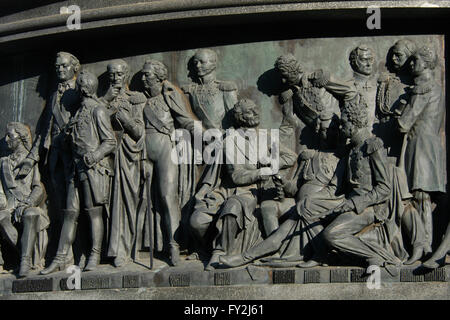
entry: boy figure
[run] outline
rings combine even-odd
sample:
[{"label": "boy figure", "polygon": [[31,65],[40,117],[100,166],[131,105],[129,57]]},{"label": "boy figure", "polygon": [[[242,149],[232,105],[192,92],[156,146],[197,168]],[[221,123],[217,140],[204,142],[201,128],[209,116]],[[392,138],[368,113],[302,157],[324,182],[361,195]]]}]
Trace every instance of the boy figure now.
[{"label": "boy figure", "polygon": [[[48,274],[64,267],[64,261],[69,249],[75,238],[77,222],[80,210],[81,202],[89,216],[91,225],[92,249],[85,271],[95,270],[100,258],[101,246],[103,238],[103,206],[108,204],[109,200],[110,179],[113,174],[112,161],[109,156],[115,151],[116,141],[107,109],[101,104],[95,94],[98,84],[98,79],[91,73],[82,71],[77,79],[77,89],[81,98],[81,106],[69,124],[66,132],[73,151],[73,161],[75,169],[71,177],[67,197],[67,207],[64,211],[64,221],[56,257],[48,268],[42,271],[41,274]],[[79,201],[81,195],[83,202]]]}]

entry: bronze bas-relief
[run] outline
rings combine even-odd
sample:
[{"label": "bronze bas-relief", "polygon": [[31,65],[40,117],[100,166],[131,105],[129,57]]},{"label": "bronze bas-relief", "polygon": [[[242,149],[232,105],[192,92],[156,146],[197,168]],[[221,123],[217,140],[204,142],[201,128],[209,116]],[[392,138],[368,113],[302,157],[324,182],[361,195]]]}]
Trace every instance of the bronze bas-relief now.
[{"label": "bronze bas-relief", "polygon": [[[17,231],[11,223],[24,223],[19,277],[26,277],[33,264],[31,257],[39,254],[41,265],[47,243],[38,240],[48,227],[47,208],[40,206],[44,194],[37,163],[48,166],[50,174],[49,204],[59,213],[58,248],[48,267],[40,274],[49,274],[70,264],[80,211],[87,213],[91,225],[81,235],[90,239],[89,258],[83,271],[95,270],[102,261],[120,268],[138,259],[138,250],[162,251],[170,265],[177,266],[185,259],[205,261],[205,270],[240,266],[256,262],[261,265],[308,268],[320,265],[353,264],[382,266],[394,277],[401,265],[423,261],[426,268],[438,268],[449,249],[449,231],[432,256],[433,222],[433,204],[446,190],[445,145],[442,140],[445,110],[442,88],[435,73],[441,66],[435,48],[400,38],[385,54],[388,72],[378,73],[375,49],[362,44],[350,49],[347,64],[353,73],[352,79],[343,79],[326,68],[306,70],[307,62],[288,52],[273,57],[276,86],[282,88],[278,97],[283,114],[277,144],[266,143],[263,138],[273,139],[261,127],[261,106],[233,81],[216,80],[219,57],[213,49],[199,49],[189,61],[192,83],[179,87],[175,84],[186,79],[169,79],[170,66],[154,59],[145,60],[138,76],[143,86],[143,92],[129,90],[130,67],[123,59],[113,60],[107,66],[109,88],[103,97],[97,97],[98,77],[87,71],[80,71],[79,61],[69,53],[59,53],[55,62],[59,88],[50,96],[33,143],[20,140],[21,124],[10,125],[7,134],[11,154],[2,159],[1,227],[11,243],[18,244]],[[295,141],[295,151],[280,141]],[[184,142],[183,157],[175,151]],[[276,166],[268,159],[276,154]],[[180,142],[179,132],[183,132],[184,140]],[[34,245],[42,242],[40,250]]]}]

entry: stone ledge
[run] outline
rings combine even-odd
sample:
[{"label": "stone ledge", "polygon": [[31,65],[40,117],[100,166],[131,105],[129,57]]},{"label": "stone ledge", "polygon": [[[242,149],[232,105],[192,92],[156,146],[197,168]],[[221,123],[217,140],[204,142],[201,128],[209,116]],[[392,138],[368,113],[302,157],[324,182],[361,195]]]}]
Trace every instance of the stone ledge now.
[{"label": "stone ledge", "polygon": [[[342,10],[365,9],[369,5],[377,6],[389,9],[397,9],[420,8],[424,7],[424,1],[420,0],[388,1],[390,0],[372,1],[312,1],[278,0],[207,0],[201,1],[172,0],[168,1],[157,1],[130,3],[126,1],[120,5],[93,7],[81,4],[82,30],[95,29],[113,26],[166,21],[193,20],[212,16],[216,20],[221,17],[230,16],[259,15],[267,13],[275,13],[279,14],[297,12],[305,12],[310,13],[316,11],[328,12],[328,19],[336,19],[340,15],[330,15],[331,10]],[[66,27],[67,14],[63,15],[59,14],[60,3],[56,3],[3,17],[6,23],[0,24],[0,43],[6,43],[12,41],[52,34],[74,32]],[[429,0],[427,8],[450,8],[450,1],[445,0],[435,1]]]},{"label": "stone ledge", "polygon": [[[178,267],[171,267],[158,260],[154,269],[150,270],[142,264],[130,264],[125,267],[117,269],[109,265],[101,265],[96,272],[81,272],[81,290],[74,291],[86,291],[90,290],[99,291],[111,289],[156,288],[218,287],[266,285],[302,285],[307,286],[315,284],[366,284],[368,276],[363,273],[365,269],[358,267],[318,267],[307,269],[293,268],[275,268],[251,265],[232,269],[217,269],[213,271],[203,271],[203,264],[199,261],[183,261]],[[38,275],[36,270],[34,274],[25,279],[17,279],[12,275],[4,275],[0,277],[0,293],[7,296],[25,293],[49,292],[60,293],[71,291],[67,286],[68,273],[60,272],[44,276]],[[433,270],[428,270],[418,264],[413,266],[400,268],[397,276],[393,277],[381,267],[381,283],[385,285],[399,283],[424,283],[449,282],[450,276],[450,265]]]},{"label": "stone ledge", "polygon": [[[224,305],[229,300],[236,300],[251,301],[250,304],[265,304],[263,300],[295,300],[299,301],[312,300],[450,300],[450,287],[448,283],[442,282],[406,283],[399,282],[395,283],[383,283],[380,289],[368,289],[365,283],[333,283],[329,284],[313,283],[306,285],[264,284],[260,285],[184,287],[138,288],[94,290],[83,290],[52,292],[43,292],[12,294],[0,296],[1,300],[154,300],[197,300],[217,300]],[[185,306],[190,306],[192,302],[186,302],[183,307],[183,303],[177,303],[170,310],[162,309],[166,314],[171,313],[182,317]],[[160,305],[152,303],[152,310]],[[145,301],[147,307],[150,301]]]}]

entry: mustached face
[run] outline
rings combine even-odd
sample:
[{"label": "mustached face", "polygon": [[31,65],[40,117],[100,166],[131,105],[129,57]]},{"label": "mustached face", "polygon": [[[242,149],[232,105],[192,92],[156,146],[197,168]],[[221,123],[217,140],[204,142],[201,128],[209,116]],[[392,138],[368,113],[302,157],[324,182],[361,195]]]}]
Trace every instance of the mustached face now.
[{"label": "mustached face", "polygon": [[74,67],[71,62],[70,57],[63,55],[61,55],[57,57],[55,64],[56,74],[59,80],[62,82],[72,79],[74,77],[75,73]]}]

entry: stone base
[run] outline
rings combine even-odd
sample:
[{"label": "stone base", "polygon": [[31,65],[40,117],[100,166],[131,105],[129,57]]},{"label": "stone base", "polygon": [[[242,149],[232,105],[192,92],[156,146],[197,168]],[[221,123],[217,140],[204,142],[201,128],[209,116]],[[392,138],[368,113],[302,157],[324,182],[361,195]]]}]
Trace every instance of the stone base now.
[{"label": "stone base", "polygon": [[[132,263],[120,268],[116,268],[110,265],[100,265],[96,271],[81,272],[81,289],[68,289],[68,277],[74,278],[71,272],[63,271],[44,276],[35,271],[25,279],[18,279],[12,274],[0,275],[0,291],[2,299],[90,299],[97,296],[106,299],[223,299],[222,292],[229,292],[224,296],[228,299],[297,299],[309,292],[319,290],[323,295],[311,294],[308,299],[324,298],[329,299],[361,299],[368,298],[385,299],[389,297],[419,299],[419,293],[428,299],[450,299],[450,265],[433,270],[424,269],[419,263],[411,266],[399,268],[397,276],[392,276],[382,267],[380,271],[380,290],[369,289],[368,278],[363,267],[317,267],[306,269],[292,267],[286,268],[275,268],[251,265],[230,269],[217,269],[213,271],[204,271],[205,262],[182,260],[178,267],[171,267],[161,260],[155,259],[154,267],[151,271],[148,267],[148,261]],[[394,297],[398,290],[407,290],[398,297]],[[387,290],[392,293],[385,295],[375,293]],[[360,296],[359,293],[367,291],[367,295]],[[414,290],[408,289],[413,285]],[[111,294],[111,288],[115,293]],[[245,294],[239,291],[244,290]]]}]

